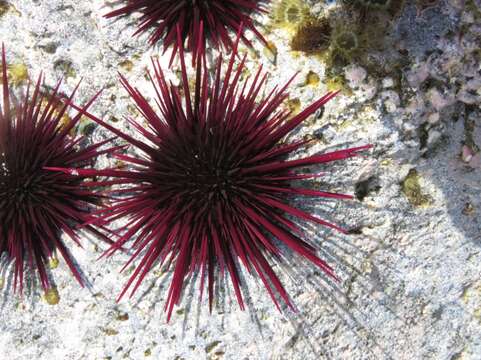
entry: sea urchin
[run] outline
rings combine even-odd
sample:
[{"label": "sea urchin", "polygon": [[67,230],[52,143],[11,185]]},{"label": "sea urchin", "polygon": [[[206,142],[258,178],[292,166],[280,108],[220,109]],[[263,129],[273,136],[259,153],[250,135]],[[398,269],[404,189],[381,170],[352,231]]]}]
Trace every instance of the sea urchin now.
[{"label": "sea urchin", "polygon": [[[99,150],[105,143],[99,143],[83,149],[77,149],[81,138],[73,139],[69,134],[81,117],[81,112],[67,123],[64,116],[69,108],[58,95],[59,83],[51,95],[46,98],[42,96],[41,85],[44,78],[40,75],[32,93],[28,84],[26,94],[20,94],[20,101],[15,97],[9,88],[5,50],[2,46],[2,77],[3,99],[0,111],[0,267],[5,267],[14,262],[14,274],[13,289],[23,291],[25,265],[32,270],[36,268],[42,286],[46,291],[51,287],[46,265],[56,252],[60,252],[76,279],[83,285],[83,280],[61,237],[62,231],[78,244],[78,239],[73,229],[74,225],[83,224],[89,220],[89,205],[97,204],[102,197],[89,189],[88,184],[83,182],[82,177],[56,172],[49,169],[61,166],[86,167],[99,155],[116,149]],[[87,225],[88,229],[100,235],[93,227]],[[86,111],[95,98],[81,110]],[[73,95],[65,101],[71,102]]]},{"label": "sea urchin", "polygon": [[[213,82],[209,77],[204,60],[197,59],[195,89],[189,89],[186,67],[182,48],[180,52],[184,101],[178,88],[167,82],[158,61],[153,60],[154,74],[149,76],[157,95],[156,102],[158,109],[151,106],[142,93],[121,77],[122,83],[134,101],[147,124],[147,128],[133,119],[127,119],[146,141],[139,140],[92,116],[99,123],[138,149],[144,155],[134,156],[117,153],[117,157],[131,166],[130,170],[104,172],[116,178],[116,183],[124,185],[112,195],[116,200],[110,207],[99,213],[103,222],[125,217],[128,222],[126,230],[106,254],[110,255],[134,238],[131,246],[134,251],[124,270],[138,257],[142,258],[119,297],[119,300],[132,285],[132,295],[154,265],[173,267],[173,273],[166,304],[167,317],[170,318],[174,305],[179,303],[185,281],[195,272],[200,271],[200,295],[201,299],[206,279],[210,309],[214,295],[214,283],[228,272],[239,304],[243,310],[244,304],[240,275],[240,265],[259,276],[275,304],[279,308],[279,296],[288,306],[293,307],[288,295],[273,269],[270,261],[283,262],[280,244],[310,261],[330,276],[334,276],[331,267],[317,256],[315,247],[304,239],[302,229],[293,218],[343,230],[289,203],[291,197],[349,199],[351,196],[292,186],[292,181],[310,179],[320,175],[294,172],[300,168],[353,157],[370,146],[363,146],[290,160],[286,157],[302,148],[306,141],[280,142],[294,129],[336,95],[328,93],[292,118],[287,110],[280,109],[280,105],[287,99],[287,84],[281,89],[275,89],[266,96],[259,98],[259,94],[264,91],[267,76],[260,69],[249,83],[239,81],[245,65],[245,57],[234,71],[234,63],[237,56],[238,39],[227,69],[223,73],[221,59],[217,63]],[[87,175],[88,171],[64,169],[66,173],[76,172]]]},{"label": "sea urchin", "polygon": [[[267,42],[256,28],[252,19],[252,14],[266,11],[261,4],[268,0],[126,0],[124,6],[105,15],[108,18],[127,15],[137,11],[141,12],[139,28],[134,35],[151,31],[149,41],[153,45],[162,39],[164,50],[173,45],[173,58],[181,46],[194,53],[193,59],[196,59],[198,54],[205,53],[207,39],[212,47],[218,48],[222,46],[226,49],[231,49],[233,44],[230,32],[237,33],[241,29],[250,29],[260,41]],[[179,41],[176,35],[176,26],[181,28],[181,37]],[[242,36],[243,41],[250,44],[246,37]]]}]

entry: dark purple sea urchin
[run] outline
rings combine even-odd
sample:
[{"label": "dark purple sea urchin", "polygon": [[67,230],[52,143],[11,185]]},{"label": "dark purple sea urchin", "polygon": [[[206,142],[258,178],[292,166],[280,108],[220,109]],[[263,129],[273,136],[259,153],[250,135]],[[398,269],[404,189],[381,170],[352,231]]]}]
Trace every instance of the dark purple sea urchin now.
[{"label": "dark purple sea urchin", "polygon": [[[13,289],[23,291],[25,265],[32,270],[36,268],[42,286],[46,291],[50,286],[46,265],[55,251],[61,254],[77,280],[82,286],[83,280],[61,237],[63,232],[75,242],[80,243],[72,227],[89,221],[89,206],[99,203],[101,196],[93,192],[81,177],[52,171],[49,168],[70,166],[80,168],[88,167],[99,154],[116,150],[114,149],[98,151],[105,143],[96,144],[81,150],[77,147],[82,138],[74,139],[69,134],[81,117],[81,112],[68,122],[62,120],[70,106],[63,104],[58,95],[59,83],[51,95],[45,99],[41,94],[42,74],[39,78],[31,94],[29,85],[25,94],[20,94],[20,99],[15,98],[9,89],[5,51],[2,46],[2,77],[3,99],[0,110],[0,267],[14,262],[14,274]],[[86,111],[95,99],[92,99],[81,111]],[[85,227],[101,236],[92,226]],[[74,94],[66,101],[71,102]]]},{"label": "dark purple sea urchin", "polygon": [[[105,170],[102,174],[115,178],[115,182],[123,186],[114,192],[115,202],[107,209],[98,213],[103,222],[126,217],[128,223],[126,230],[106,254],[111,255],[132,239],[133,254],[124,269],[140,256],[140,261],[120,295],[119,300],[132,285],[132,295],[153,266],[165,264],[174,268],[166,305],[167,317],[170,318],[174,305],[179,303],[186,278],[200,270],[200,298],[207,280],[210,309],[214,295],[214,283],[228,271],[240,308],[244,308],[239,269],[241,264],[250,272],[254,271],[261,279],[275,304],[279,308],[278,296],[290,307],[294,308],[288,295],[268,260],[283,262],[280,243],[319,267],[330,276],[334,276],[331,267],[317,256],[315,247],[304,240],[301,228],[291,217],[341,230],[338,226],[329,223],[290,204],[290,197],[297,196],[320,198],[350,199],[351,196],[292,186],[292,181],[316,178],[318,174],[296,173],[296,169],[352,157],[371,146],[361,146],[287,161],[287,156],[302,148],[306,141],[286,143],[280,142],[294,129],[332,98],[336,94],[328,93],[291,119],[289,112],[278,108],[288,96],[286,91],[288,84],[259,99],[259,94],[265,90],[266,76],[260,68],[250,83],[240,81],[246,59],[234,70],[234,63],[237,56],[237,42],[227,68],[223,74],[221,58],[217,63],[213,83],[209,78],[204,60],[199,57],[196,67],[196,84],[192,94],[189,88],[183,49],[180,49],[184,102],[178,88],[167,82],[158,62],[153,60],[154,74],[149,76],[156,92],[156,108],[152,107],[144,96],[122,77],[121,82],[132,98],[147,124],[147,128],[131,118],[127,120],[147,141],[137,139],[98,119],[92,118],[142,152],[143,156],[115,155],[121,160],[129,164],[132,168],[122,171]],[[62,169],[67,173],[75,172],[88,176],[92,171],[77,169]]]},{"label": "dark purple sea urchin", "polygon": [[[172,45],[174,57],[180,47],[185,47],[185,49],[194,53],[193,58],[196,59],[198,54],[204,54],[207,45],[206,39],[212,47],[218,48],[222,46],[227,49],[232,49],[233,43],[230,32],[237,33],[241,29],[247,29],[253,32],[257,38],[266,43],[265,39],[256,28],[252,19],[252,14],[266,11],[261,5],[268,0],[124,0],[124,6],[105,15],[108,18],[128,15],[134,12],[141,12],[139,28],[134,35],[151,31],[149,41],[153,45],[162,40],[164,51]],[[178,41],[176,33],[177,25],[181,30],[181,37]],[[246,37],[242,36],[243,41],[250,44]]]}]

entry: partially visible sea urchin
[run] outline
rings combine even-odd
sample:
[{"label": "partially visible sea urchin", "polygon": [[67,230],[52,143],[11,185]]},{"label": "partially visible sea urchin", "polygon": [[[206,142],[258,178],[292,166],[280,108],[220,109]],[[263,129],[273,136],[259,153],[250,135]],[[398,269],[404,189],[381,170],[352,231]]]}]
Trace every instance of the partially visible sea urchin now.
[{"label": "partially visible sea urchin", "polygon": [[[173,50],[172,57],[177,53],[179,48],[183,47],[188,51],[193,52],[193,59],[196,59],[198,54],[203,54],[208,44],[215,48],[232,49],[233,43],[230,33],[236,33],[243,29],[247,29],[253,32],[263,43],[267,42],[255,26],[252,15],[256,13],[260,13],[265,11],[262,4],[268,0],[124,0],[125,5],[105,15],[108,18],[128,15],[134,12],[142,12],[138,29],[134,35],[150,31],[149,42],[153,45],[162,40],[164,50],[172,46]],[[176,26],[181,28],[181,39],[176,38]],[[242,35],[243,41],[250,45],[249,39]]]},{"label": "partially visible sea urchin", "polygon": [[[287,110],[281,110],[280,106],[288,96],[286,90],[289,84],[260,98],[260,94],[264,91],[267,77],[260,68],[250,83],[240,81],[245,62],[245,57],[234,71],[237,48],[237,42],[226,71],[222,72],[222,59],[218,60],[213,82],[209,77],[204,60],[197,59],[195,89],[189,88],[184,55],[181,48],[182,91],[167,82],[158,61],[153,60],[154,74],[149,76],[157,95],[155,109],[140,92],[121,77],[121,82],[134,101],[147,124],[147,128],[133,119],[128,119],[130,123],[147,141],[139,140],[92,116],[94,120],[128,142],[141,152],[143,156],[115,155],[121,160],[129,164],[131,168],[124,171],[105,171],[104,175],[111,176],[122,186],[111,195],[117,199],[110,207],[98,213],[103,223],[122,218],[127,218],[126,230],[106,254],[110,255],[134,239],[131,245],[134,252],[124,269],[140,256],[140,261],[120,295],[119,300],[133,284],[131,296],[153,266],[166,264],[174,268],[166,305],[167,317],[170,318],[174,305],[179,303],[185,280],[200,270],[200,298],[207,282],[209,305],[211,309],[214,295],[214,283],[227,272],[230,277],[240,308],[244,308],[239,266],[243,265],[248,271],[257,273],[278,309],[280,296],[289,307],[294,308],[287,293],[269,261],[283,262],[280,243],[319,267],[327,274],[334,277],[332,268],[316,255],[316,247],[303,239],[303,231],[295,220],[306,221],[343,231],[337,226],[321,219],[291,204],[292,197],[350,199],[351,196],[293,186],[292,181],[316,178],[319,174],[297,173],[296,169],[352,157],[371,146],[362,146],[290,160],[286,158],[305,145],[306,141],[282,143],[286,136],[333,97],[336,93],[328,93],[292,118]],[[67,173],[89,174],[90,170],[62,169]],[[183,102],[180,91],[186,95]]]},{"label": "partially visible sea urchin", "polygon": [[[2,46],[2,80],[3,96],[0,111],[0,267],[5,267],[14,262],[14,271],[13,290],[23,290],[25,268],[36,269],[42,286],[46,291],[51,287],[47,267],[48,261],[58,252],[62,255],[77,281],[83,286],[84,281],[61,237],[63,232],[75,242],[79,243],[74,227],[90,220],[89,210],[91,206],[100,202],[101,196],[95,193],[81,177],[57,172],[48,168],[69,166],[83,168],[90,166],[97,156],[116,149],[99,150],[106,142],[79,149],[78,145],[82,138],[75,139],[70,136],[71,131],[82,117],[81,112],[67,123],[63,118],[70,106],[63,103],[58,92],[60,82],[49,97],[42,96],[41,86],[43,79],[41,74],[32,92],[29,83],[26,93],[20,94],[18,100],[12,93],[8,82],[5,50]],[[93,226],[85,226],[89,230],[101,235]],[[81,110],[86,111],[93,102],[95,97]],[[75,92],[66,101],[71,102]]]}]

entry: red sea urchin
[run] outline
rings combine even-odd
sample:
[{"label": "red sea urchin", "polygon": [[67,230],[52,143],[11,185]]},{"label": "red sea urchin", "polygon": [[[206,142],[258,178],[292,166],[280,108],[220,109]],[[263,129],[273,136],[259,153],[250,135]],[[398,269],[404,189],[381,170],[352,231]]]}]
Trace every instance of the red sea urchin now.
[{"label": "red sea urchin", "polygon": [[[193,59],[196,59],[198,54],[204,54],[207,39],[212,47],[218,48],[222,46],[227,49],[231,49],[234,44],[229,32],[237,33],[241,28],[251,30],[262,42],[267,42],[256,28],[250,15],[265,11],[261,4],[268,0],[124,0],[124,6],[105,15],[108,18],[128,15],[139,10],[143,14],[140,18],[140,25],[134,35],[152,30],[149,40],[152,45],[156,44],[159,40],[163,40],[164,52],[168,47],[173,46],[173,52],[172,57],[174,57],[180,47],[185,47],[185,49],[194,53]],[[180,41],[176,35],[176,26],[181,28],[181,36]],[[250,44],[246,38],[242,36],[243,41]]]},{"label": "red sea urchin", "polygon": [[[183,50],[180,54],[185,102],[181,98],[179,89],[166,81],[158,61],[153,60],[154,74],[149,76],[157,95],[156,102],[159,110],[154,109],[140,92],[121,77],[122,84],[134,100],[149,128],[132,119],[127,119],[147,141],[143,142],[92,116],[94,120],[128,142],[142,152],[143,156],[115,155],[121,160],[129,164],[132,169],[121,171],[106,170],[103,175],[114,177],[117,184],[124,185],[111,195],[116,199],[109,208],[97,213],[103,223],[125,217],[128,221],[125,232],[105,254],[111,255],[135,237],[131,246],[134,251],[124,270],[138,257],[142,258],[120,295],[119,300],[133,284],[132,295],[155,264],[173,266],[173,275],[166,304],[167,317],[170,318],[174,305],[179,303],[186,278],[200,270],[200,295],[201,299],[206,279],[211,309],[217,275],[229,274],[240,308],[244,308],[239,269],[240,264],[260,277],[275,304],[279,308],[278,295],[288,306],[293,307],[288,295],[268,260],[283,262],[279,243],[312,262],[330,276],[334,276],[331,267],[317,256],[315,247],[302,239],[303,233],[298,224],[288,218],[292,217],[341,230],[340,228],[288,203],[292,196],[347,199],[351,196],[292,186],[292,181],[313,178],[319,175],[295,173],[296,169],[352,157],[371,146],[363,146],[291,160],[285,158],[302,147],[306,142],[281,143],[282,139],[334,96],[334,93],[328,93],[294,117],[279,107],[288,96],[286,90],[289,84],[258,100],[258,95],[264,88],[266,77],[260,68],[250,84],[240,82],[245,60],[234,70],[237,48],[236,42],[226,73],[221,72],[222,60],[217,61],[214,81],[210,81],[204,60],[198,58],[196,68],[196,85],[192,95],[189,88]],[[63,169],[67,173],[77,172],[89,176],[89,170]]]},{"label": "red sea urchin", "polygon": [[[101,197],[89,189],[80,177],[51,171],[48,167],[71,166],[83,168],[89,165],[99,155],[116,149],[98,150],[106,142],[93,145],[82,150],[78,149],[78,144],[82,139],[72,139],[69,134],[81,117],[81,112],[67,123],[62,120],[69,106],[62,103],[58,95],[59,83],[51,95],[45,99],[41,94],[42,75],[40,75],[31,95],[29,85],[25,94],[20,95],[21,100],[16,99],[9,88],[4,48],[2,46],[2,73],[3,103],[0,109],[0,248],[1,268],[14,262],[14,274],[13,289],[23,291],[25,266],[37,270],[42,287],[46,290],[50,288],[50,283],[46,268],[46,264],[55,252],[60,252],[76,279],[83,284],[81,275],[61,238],[62,231],[78,244],[78,239],[73,229],[74,224],[82,224],[89,220],[88,207],[100,201]],[[94,98],[81,110],[85,112],[93,102]],[[90,225],[87,229],[101,235]],[[67,101],[72,101],[73,94]]]}]

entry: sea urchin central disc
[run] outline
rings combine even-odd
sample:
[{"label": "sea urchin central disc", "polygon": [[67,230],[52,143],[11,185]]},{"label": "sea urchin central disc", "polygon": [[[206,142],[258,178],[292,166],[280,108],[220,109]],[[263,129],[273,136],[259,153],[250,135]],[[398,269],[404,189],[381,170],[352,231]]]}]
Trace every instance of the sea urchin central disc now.
[{"label": "sea urchin central disc", "polygon": [[232,191],[236,181],[234,171],[229,163],[227,159],[220,159],[218,164],[211,158],[199,152],[193,155],[189,162],[184,164],[183,168],[185,176],[178,184],[180,192],[186,191],[185,197],[195,199],[191,201],[203,204],[219,201],[225,197],[226,191]]},{"label": "sea urchin central disc", "polygon": [[21,169],[14,169],[11,171],[7,168],[7,164],[5,163],[5,168],[0,170],[0,191],[2,191],[2,198],[7,207],[17,208],[26,211],[27,204],[34,206],[40,202],[42,192],[48,189],[48,184],[45,184],[42,180],[42,176],[38,174],[41,173],[41,169],[32,169],[33,171],[26,172]]}]

